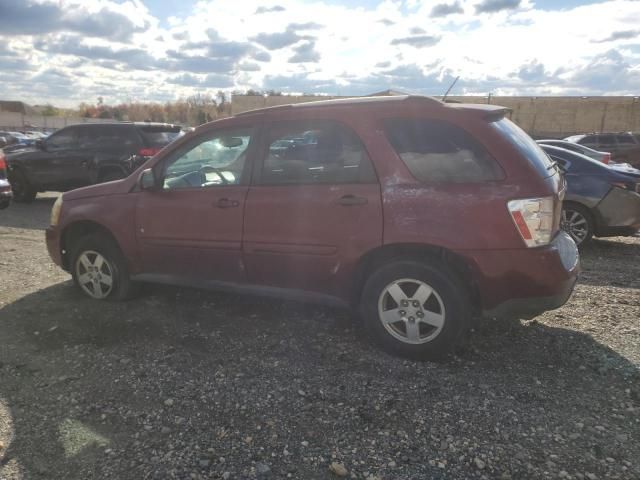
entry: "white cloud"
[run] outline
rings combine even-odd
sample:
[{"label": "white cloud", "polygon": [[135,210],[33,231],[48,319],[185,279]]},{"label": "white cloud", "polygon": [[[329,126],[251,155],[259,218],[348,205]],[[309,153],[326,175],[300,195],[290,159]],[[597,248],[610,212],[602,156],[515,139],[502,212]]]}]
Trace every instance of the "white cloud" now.
[{"label": "white cloud", "polygon": [[559,94],[636,94],[640,57],[640,1],[611,0],[566,9],[559,0],[557,9],[538,9],[535,0],[386,0],[369,9],[314,0],[278,0],[267,4],[257,0],[198,0],[185,17],[156,18],[141,0],[26,0],[0,6],[0,67],[0,81],[7,86],[2,95],[35,103],[48,101],[65,106],[93,100],[97,92],[109,101],[177,98],[203,90],[269,88],[332,94],[358,94],[390,88],[440,95],[456,75],[462,76],[454,93]]}]

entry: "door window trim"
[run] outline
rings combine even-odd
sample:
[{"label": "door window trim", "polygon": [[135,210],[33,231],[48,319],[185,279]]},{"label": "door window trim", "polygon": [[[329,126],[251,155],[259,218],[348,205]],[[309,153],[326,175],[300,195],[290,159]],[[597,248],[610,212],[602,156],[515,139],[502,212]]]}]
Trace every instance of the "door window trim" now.
[{"label": "door window trim", "polygon": [[[336,185],[380,185],[379,175],[371,154],[366,144],[354,128],[342,121],[329,118],[302,118],[300,119],[295,119],[267,121],[261,130],[259,146],[256,146],[255,156],[255,160],[252,165],[253,171],[251,177],[251,186],[256,187],[302,187]],[[281,183],[266,183],[262,181],[262,175],[264,163],[268,154],[270,133],[276,128],[288,125],[296,126],[303,122],[311,123],[316,122],[320,124],[325,123],[332,123],[349,131],[361,144],[363,151],[366,155],[376,180],[369,182],[331,182],[315,183],[311,182]]]}]

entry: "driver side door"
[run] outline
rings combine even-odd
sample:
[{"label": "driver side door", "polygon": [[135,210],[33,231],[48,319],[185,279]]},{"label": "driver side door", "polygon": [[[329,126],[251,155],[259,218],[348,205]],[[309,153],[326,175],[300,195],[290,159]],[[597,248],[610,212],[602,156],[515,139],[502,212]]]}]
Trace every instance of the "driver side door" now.
[{"label": "driver side door", "polygon": [[180,147],[153,168],[160,183],[155,190],[144,190],[140,192],[136,207],[136,232],[143,273],[164,276],[166,281],[179,283],[181,279],[238,283],[244,283],[246,278],[241,249],[244,211],[256,128],[248,126],[206,132]]}]

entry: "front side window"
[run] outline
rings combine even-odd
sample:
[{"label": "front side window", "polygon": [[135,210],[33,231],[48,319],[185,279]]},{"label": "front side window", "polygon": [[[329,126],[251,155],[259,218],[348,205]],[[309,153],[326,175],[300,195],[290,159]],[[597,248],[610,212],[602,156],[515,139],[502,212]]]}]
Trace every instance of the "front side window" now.
[{"label": "front side window", "polygon": [[469,134],[461,128],[441,121],[421,119],[393,119],[385,122],[385,128],[389,142],[415,178],[423,182],[444,182],[457,183],[490,181],[504,178],[501,169],[483,146]]},{"label": "front side window", "polygon": [[174,157],[167,162],[164,172],[164,189],[198,188],[239,184],[245,167],[248,146],[253,136],[253,131],[249,128],[242,128],[215,132],[207,134],[175,152]]},{"label": "front side window", "polygon": [[53,134],[46,140],[46,144],[48,149],[55,150],[73,148],[77,147],[77,128],[67,128]]},{"label": "front side window", "polygon": [[273,126],[269,131],[261,178],[261,184],[312,184],[375,183],[377,178],[369,157],[360,139],[348,127],[332,121],[293,122]]}]

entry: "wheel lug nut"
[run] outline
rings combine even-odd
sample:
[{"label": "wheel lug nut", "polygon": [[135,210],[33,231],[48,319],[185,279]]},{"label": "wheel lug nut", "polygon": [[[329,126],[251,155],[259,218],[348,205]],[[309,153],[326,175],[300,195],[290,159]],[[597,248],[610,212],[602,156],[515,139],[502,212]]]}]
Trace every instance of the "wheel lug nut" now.
[{"label": "wheel lug nut", "polygon": [[414,322],[415,320],[416,319],[412,316],[411,315],[408,319],[410,322]]},{"label": "wheel lug nut", "polygon": [[416,308],[420,306],[420,303],[418,301],[414,300],[412,303],[415,308],[416,306]]},{"label": "wheel lug nut", "polygon": [[424,317],[424,313],[422,311],[418,311],[416,314],[417,317],[420,318]]},{"label": "wheel lug nut", "polygon": [[404,317],[406,315],[406,311],[404,310],[400,310],[399,313],[401,317]]},{"label": "wheel lug nut", "polygon": [[406,300],[402,300],[401,302],[401,306],[405,307],[409,306],[409,302]]}]

